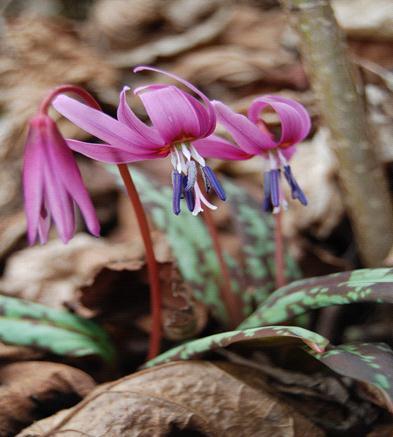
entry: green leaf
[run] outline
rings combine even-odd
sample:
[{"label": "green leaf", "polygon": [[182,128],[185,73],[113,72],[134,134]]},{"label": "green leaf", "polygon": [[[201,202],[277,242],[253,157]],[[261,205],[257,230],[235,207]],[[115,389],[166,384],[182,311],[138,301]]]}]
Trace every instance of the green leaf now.
[{"label": "green leaf", "polygon": [[114,358],[114,351],[106,333],[96,324],[71,313],[51,308],[35,303],[11,297],[0,296],[0,340],[8,344],[38,347],[60,355],[76,356],[93,355],[98,355],[110,363]]},{"label": "green leaf", "polygon": [[277,290],[249,317],[240,325],[239,329],[275,324],[291,319],[310,310],[331,306],[362,302],[393,303],[393,268],[378,268],[376,269],[365,269],[339,273],[297,281]]},{"label": "green leaf", "polygon": [[[274,229],[274,222],[272,214],[263,212],[260,204],[251,196],[245,190],[231,182],[228,178],[222,178],[223,185],[228,196],[228,202],[232,212],[231,216],[238,235],[242,243],[243,265],[243,270],[245,282],[244,289],[252,290],[252,300],[255,305],[259,305],[264,302],[274,289],[275,285],[275,267],[274,260],[275,252]],[[300,270],[296,263],[290,255],[286,253],[285,260],[286,267],[285,276],[288,282],[301,278]]]},{"label": "green leaf", "polygon": [[[379,392],[380,396],[372,396],[374,401],[384,407],[393,413],[393,352],[386,344],[380,343],[375,344],[369,343],[361,343],[359,344],[347,344],[335,347],[329,347],[327,351],[320,353],[308,350],[312,355],[335,372],[342,375],[355,379],[373,387]],[[369,389],[367,394],[372,395],[373,391]]]},{"label": "green leaf", "polygon": [[[172,190],[169,186],[160,184],[153,178],[144,174],[139,170],[132,168],[132,176],[142,201],[150,215],[156,227],[165,233],[184,279],[189,283],[193,290],[195,298],[202,301],[209,307],[216,318],[224,323],[228,320],[226,309],[222,301],[219,286],[221,271],[209,234],[201,218],[185,211],[177,216],[172,213]],[[240,292],[240,285],[233,278],[231,286],[234,291]],[[234,260],[228,260],[234,265]]]},{"label": "green leaf", "polygon": [[149,367],[166,362],[180,360],[188,360],[198,358],[204,353],[236,344],[247,345],[257,347],[286,344],[294,344],[305,345],[316,352],[322,352],[328,344],[328,340],[318,334],[299,327],[281,326],[270,326],[267,327],[226,332],[213,335],[195,340],[174,348],[149,361],[144,367]]},{"label": "green leaf", "polygon": [[[210,236],[200,216],[194,217],[186,210],[176,217],[172,211],[172,187],[161,184],[151,176],[133,167],[131,173],[143,203],[157,228],[165,233],[184,279],[189,283],[193,290],[196,299],[203,301],[211,310],[214,316],[223,323],[228,322],[228,315],[222,300],[219,286],[221,274],[220,267],[214,251]],[[234,258],[225,253],[224,256],[231,272],[231,287],[233,292],[239,295],[243,302],[243,312],[245,317],[250,314],[259,303],[263,301],[274,288],[274,265],[273,261],[274,245],[272,228],[273,224],[270,214],[263,214],[259,204],[252,199],[245,191],[227,180],[223,179],[223,184],[228,196],[228,202],[232,209],[233,222],[242,242],[244,265],[240,266]],[[294,262],[287,256],[287,277],[293,279],[299,276],[299,271]],[[115,174],[120,186],[121,181],[114,166],[107,166],[108,170]]]}]

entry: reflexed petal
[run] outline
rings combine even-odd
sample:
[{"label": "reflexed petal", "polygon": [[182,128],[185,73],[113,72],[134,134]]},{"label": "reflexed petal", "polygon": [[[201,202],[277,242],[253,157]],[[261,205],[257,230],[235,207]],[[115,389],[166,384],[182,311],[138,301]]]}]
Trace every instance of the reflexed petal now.
[{"label": "reflexed petal", "polygon": [[216,135],[211,135],[209,137],[197,140],[192,142],[192,143],[200,154],[204,157],[209,158],[214,158],[226,160],[243,160],[251,158],[253,156],[245,152],[237,146],[222,138]]},{"label": "reflexed petal", "polygon": [[89,133],[112,145],[117,147],[122,150],[130,153],[141,154],[154,148],[151,143],[146,140],[141,141],[141,135],[136,133],[124,124],[100,111],[92,108],[76,100],[64,95],[59,95],[52,103],[56,110],[65,117],[84,130]]},{"label": "reflexed petal", "polygon": [[126,92],[131,88],[127,87],[124,87],[120,95],[120,100],[117,112],[117,117],[119,121],[125,124],[139,134],[147,141],[151,142],[155,149],[158,146],[162,146],[166,143],[161,137],[156,129],[148,126],[139,119],[134,113],[129,106],[126,99]]},{"label": "reflexed petal", "polygon": [[38,120],[33,119],[30,124],[24,153],[23,176],[24,199],[25,211],[27,219],[27,223],[28,239],[30,244],[34,243],[36,238],[39,224],[40,213],[43,202],[43,170],[42,168],[45,158],[42,148],[43,139],[41,130],[34,124],[38,123]]},{"label": "reflexed petal", "polygon": [[263,151],[275,147],[275,143],[270,136],[263,132],[245,116],[235,113],[227,106],[220,102],[214,101],[213,104],[216,110],[219,122],[228,130],[241,149],[250,154],[256,155],[261,153]]},{"label": "reflexed petal", "polygon": [[69,148],[90,158],[103,162],[115,164],[137,162],[146,159],[154,159],[167,156],[167,154],[160,155],[153,153],[146,152],[142,154],[135,155],[131,153],[120,150],[119,149],[108,144],[94,143],[85,142],[71,139],[66,139]]},{"label": "reflexed petal", "polygon": [[183,79],[176,75],[157,68],[152,67],[148,66],[139,66],[134,69],[135,73],[146,70],[157,72],[165,75],[174,79],[178,81],[187,87],[202,99],[205,104],[208,115],[209,125],[209,129],[205,132],[204,136],[208,136],[214,132],[216,124],[216,116],[214,108],[212,104],[205,94],[204,94],[193,85],[189,82]]},{"label": "reflexed petal", "polygon": [[311,125],[311,121],[307,110],[299,103],[293,100],[278,96],[263,96],[254,100],[249,109],[248,115],[250,120],[254,123],[260,122],[260,114],[263,109],[269,106],[276,112],[281,122],[281,135],[280,139],[275,145],[280,146],[287,147],[300,142],[308,135]]},{"label": "reflexed petal", "polygon": [[159,132],[163,139],[168,143],[185,138],[196,138],[200,136],[201,131],[201,127],[198,114],[189,100],[185,97],[185,93],[173,86],[167,86],[167,87],[152,91],[147,91],[141,94],[140,97],[151,120],[154,126]]}]

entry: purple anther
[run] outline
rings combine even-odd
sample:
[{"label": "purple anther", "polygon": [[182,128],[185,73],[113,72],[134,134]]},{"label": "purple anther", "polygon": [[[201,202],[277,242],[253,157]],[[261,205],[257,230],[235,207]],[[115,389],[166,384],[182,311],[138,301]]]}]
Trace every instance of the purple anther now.
[{"label": "purple anther", "polygon": [[192,189],[188,190],[187,191],[187,187],[189,184],[188,178],[189,177],[185,176],[183,178],[184,196],[186,201],[187,207],[191,212],[193,211],[195,206],[195,202],[194,193]]},{"label": "purple anther", "polygon": [[213,189],[219,198],[224,201],[226,200],[226,194],[221,184],[215,174],[213,170],[208,166],[204,166],[203,168],[202,166],[202,171],[206,179]]},{"label": "purple anther", "polygon": [[271,202],[273,207],[279,207],[280,203],[280,189],[279,182],[280,174],[280,170],[276,169],[272,169],[274,170],[270,170],[269,174],[270,184],[271,198]]},{"label": "purple anther", "polygon": [[292,173],[291,169],[289,165],[285,165],[287,166],[284,166],[284,175],[291,189],[291,194],[293,199],[298,199],[302,205],[306,206],[308,203],[307,199],[304,193],[298,184]]},{"label": "purple anther", "polygon": [[178,172],[173,170],[172,175],[173,192],[172,207],[173,211],[175,215],[177,215],[181,212],[180,203],[181,198],[183,189],[183,175]]},{"label": "purple anther", "polygon": [[264,197],[263,204],[262,206],[263,210],[267,212],[272,211],[271,197],[270,178],[270,172],[265,172],[264,175]]}]

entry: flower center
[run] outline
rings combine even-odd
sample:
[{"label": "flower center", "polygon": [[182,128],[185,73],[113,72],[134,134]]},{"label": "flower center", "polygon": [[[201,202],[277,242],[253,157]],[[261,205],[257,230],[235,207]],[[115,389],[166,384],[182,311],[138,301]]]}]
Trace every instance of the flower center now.
[{"label": "flower center", "polygon": [[282,171],[286,180],[291,190],[291,195],[292,199],[298,199],[302,205],[306,206],[308,202],[304,193],[298,184],[292,173],[292,171],[286,159],[279,149],[274,150],[269,152],[269,156],[270,170],[264,174],[264,196],[263,209],[266,211],[272,211],[274,215],[279,212],[281,208],[287,209],[288,204],[280,185],[281,173]]},{"label": "flower center", "polygon": [[189,143],[184,142],[172,145],[170,154],[173,167],[172,175],[173,191],[173,212],[177,215],[181,212],[180,203],[181,199],[185,198],[189,210],[195,215],[203,211],[202,204],[211,209],[216,209],[217,207],[209,202],[202,193],[198,181],[198,169],[202,178],[207,194],[212,188],[221,200],[225,200],[226,196],[224,191],[214,172],[210,167],[206,165],[205,159],[201,156],[193,145]]}]

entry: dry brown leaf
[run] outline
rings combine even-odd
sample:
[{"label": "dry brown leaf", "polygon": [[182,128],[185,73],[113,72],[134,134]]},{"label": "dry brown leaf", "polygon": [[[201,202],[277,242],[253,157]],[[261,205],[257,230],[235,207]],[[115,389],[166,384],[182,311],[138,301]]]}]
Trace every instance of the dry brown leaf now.
[{"label": "dry brown leaf", "polygon": [[393,41],[393,8],[390,0],[374,0],[370,2],[369,0],[333,0],[332,4],[335,14],[340,25],[349,36],[359,38],[370,40],[385,41]]},{"label": "dry brown leaf", "polygon": [[231,14],[231,9],[225,8],[217,10],[214,14],[210,16],[205,20],[182,33],[176,34],[170,34],[141,45],[131,50],[117,53],[110,56],[110,60],[111,64],[117,67],[127,67],[130,65],[135,65],[147,63],[154,63],[159,59],[173,57],[192,49],[208,43],[215,39],[228,24]]},{"label": "dry brown leaf", "polygon": [[136,269],[141,268],[144,263],[143,258],[143,249],[139,244],[121,243],[115,244],[109,243],[104,239],[97,239],[84,234],[77,234],[66,246],[60,240],[54,240],[43,246],[36,246],[17,252],[8,259],[3,277],[0,283],[0,288],[4,293],[34,301],[54,307],[62,307],[65,302],[75,301],[76,294],[80,287],[93,281],[97,271],[103,266],[113,261],[128,260],[132,257]]},{"label": "dry brown leaf", "polygon": [[[332,150],[331,140],[327,129],[321,128],[312,139],[298,146],[296,154],[291,162],[291,166],[299,184],[305,192],[309,202],[309,206],[305,208],[297,202],[291,201],[287,213],[283,216],[284,231],[289,238],[294,237],[302,231],[307,230],[319,238],[323,238],[329,235],[332,230],[339,222],[344,212],[341,196],[336,180],[337,165]],[[286,186],[286,197],[290,196]]]},{"label": "dry brown leaf", "polygon": [[170,432],[180,431],[211,436],[275,436],[312,437],[325,435],[322,431],[274,395],[269,393],[262,383],[258,372],[246,367],[226,364],[223,368],[208,362],[189,361],[191,362],[176,362],[139,372],[98,388],[91,393],[84,401],[74,408],[36,423],[19,434],[19,437],[34,437],[42,436],[46,433],[57,434],[103,436],[141,436],[152,437],[167,436]]},{"label": "dry brown leaf", "polygon": [[44,352],[37,349],[21,346],[14,346],[5,344],[0,342],[0,362],[3,363],[8,362],[21,361],[32,360],[41,358],[44,354]]},{"label": "dry brown leaf", "polygon": [[92,378],[81,370],[61,364],[37,361],[29,361],[10,364],[0,367],[0,435],[5,437],[14,435],[26,426],[37,420],[55,413],[61,409],[70,407],[78,402],[94,388],[95,384]]},{"label": "dry brown leaf", "polygon": [[[151,319],[149,308],[148,272],[145,264],[140,265],[134,262],[120,262],[108,262],[96,271],[88,285],[82,287],[81,303],[87,308],[93,310],[103,324],[109,326],[113,336],[122,338],[130,337],[130,333],[135,332],[135,326],[147,333],[151,330]],[[183,280],[176,266],[170,262],[160,262],[159,270],[162,298],[162,320],[164,337],[170,340],[183,340],[194,336],[201,332],[207,322],[207,308],[203,304],[196,301],[190,288]]]}]

